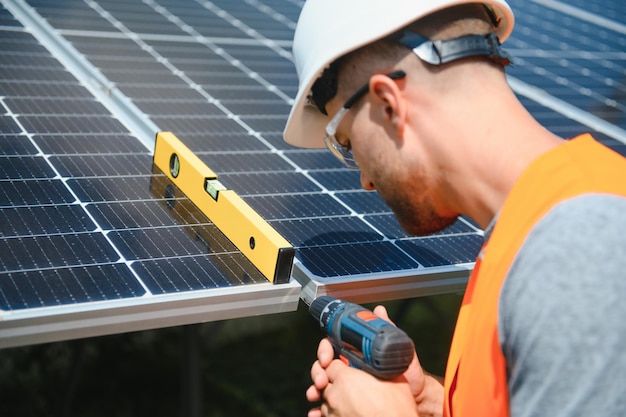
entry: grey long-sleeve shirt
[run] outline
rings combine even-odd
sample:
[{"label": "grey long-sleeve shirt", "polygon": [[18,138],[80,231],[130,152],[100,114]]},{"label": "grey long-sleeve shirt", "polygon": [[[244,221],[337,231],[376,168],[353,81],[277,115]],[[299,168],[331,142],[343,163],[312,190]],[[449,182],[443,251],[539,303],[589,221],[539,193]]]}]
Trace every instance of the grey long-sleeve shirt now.
[{"label": "grey long-sleeve shirt", "polygon": [[626,416],[626,198],[597,194],[587,194],[563,202],[553,208],[536,226],[528,236],[507,275],[500,294],[498,322],[501,346],[506,359],[511,411],[513,417],[548,416],[552,417],[593,416]]}]

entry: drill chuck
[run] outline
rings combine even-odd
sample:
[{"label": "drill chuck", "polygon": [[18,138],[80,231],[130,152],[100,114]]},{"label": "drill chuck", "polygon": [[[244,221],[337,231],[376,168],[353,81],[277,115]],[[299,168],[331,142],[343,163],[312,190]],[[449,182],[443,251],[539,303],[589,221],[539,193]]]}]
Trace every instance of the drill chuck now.
[{"label": "drill chuck", "polygon": [[320,296],[313,301],[309,309],[310,314],[318,321],[322,330],[326,332],[330,339],[335,351],[335,356],[351,366],[365,371],[381,379],[392,379],[402,374],[409,367],[414,355],[414,343],[403,331],[392,324],[375,315],[370,311],[358,305],[328,296]]}]

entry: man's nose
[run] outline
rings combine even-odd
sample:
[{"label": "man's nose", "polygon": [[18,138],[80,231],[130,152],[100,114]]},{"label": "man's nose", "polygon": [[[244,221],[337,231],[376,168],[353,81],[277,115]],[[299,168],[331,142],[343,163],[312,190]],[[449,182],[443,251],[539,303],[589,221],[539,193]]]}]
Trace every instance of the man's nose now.
[{"label": "man's nose", "polygon": [[362,170],[361,173],[360,178],[361,184],[363,189],[370,191],[372,191],[376,189],[375,185],[374,184],[367,176]]}]

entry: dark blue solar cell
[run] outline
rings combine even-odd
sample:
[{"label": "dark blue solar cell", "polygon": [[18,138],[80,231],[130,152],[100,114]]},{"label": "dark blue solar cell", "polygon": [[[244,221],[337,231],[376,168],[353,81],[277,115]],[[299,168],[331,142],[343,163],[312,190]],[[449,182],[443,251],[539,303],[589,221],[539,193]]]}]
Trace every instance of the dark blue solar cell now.
[{"label": "dark blue solar cell", "polygon": [[125,264],[105,264],[67,268],[36,270],[0,273],[0,309],[7,311],[41,307],[121,299],[142,296],[145,291]]},{"label": "dark blue solar cell", "polygon": [[359,218],[350,216],[352,217],[295,219],[293,220],[272,222],[272,225],[293,245],[299,247],[316,246],[342,244],[354,242],[368,242],[382,240],[383,236],[377,233]]},{"label": "dark blue solar cell", "polygon": [[282,132],[264,132],[261,137],[268,142],[272,147],[278,150],[292,151],[293,150],[299,149],[294,146],[289,144],[283,139]]},{"label": "dark blue solar cell", "polygon": [[335,170],[343,168],[343,164],[326,149],[320,150],[303,150],[299,150],[286,152],[286,156],[298,166],[299,168],[307,170],[313,170],[328,169]]},{"label": "dark blue solar cell", "polygon": [[198,155],[202,161],[206,163],[211,169],[219,175],[232,172],[251,172],[292,171],[293,167],[287,161],[277,154],[268,152],[260,153],[213,153],[199,152]]},{"label": "dark blue solar cell", "polygon": [[14,98],[5,99],[6,106],[16,113],[23,115],[29,114],[33,115],[54,114],[58,113],[61,108],[64,113],[70,115],[108,115],[109,111],[100,103],[94,99],[58,98],[37,98],[33,97],[23,98]]},{"label": "dark blue solar cell", "polygon": [[16,181],[0,181],[0,206],[16,206],[25,205],[56,204],[71,203],[75,201],[75,198],[60,179],[54,180],[38,180]]},{"label": "dark blue solar cell", "polygon": [[424,239],[413,239],[397,241],[396,244],[416,259],[425,267],[431,267],[447,265],[451,265],[474,262],[484,241],[482,237],[478,235],[454,235],[453,236],[422,238]]},{"label": "dark blue solar cell", "polygon": [[[276,20],[269,14],[258,14],[255,4],[243,2],[235,2],[224,0],[220,0],[212,2],[220,8],[228,12],[228,14],[244,21],[251,27],[262,35],[271,39],[286,40],[291,40],[293,35],[292,30],[289,26],[276,24]],[[299,8],[297,3],[287,2],[270,2],[271,8],[274,12],[279,13],[292,21],[296,21],[299,14]]]},{"label": "dark blue solar cell", "polygon": [[[232,71],[232,65],[208,49],[206,51],[201,59],[193,58],[194,53],[191,53],[191,59],[171,59],[172,63],[181,71],[183,71],[187,74],[193,75],[197,73],[202,74],[217,72]],[[148,43],[158,51],[158,52],[163,54],[167,49],[180,48],[181,42],[167,42],[165,43],[149,41]],[[106,67],[106,63],[100,64],[98,60],[94,62],[98,62],[100,66]],[[169,114],[165,111],[158,114]],[[206,99],[200,101],[206,101]]]},{"label": "dark blue solar cell", "polygon": [[[34,67],[55,67],[62,68],[61,64],[56,59],[49,55],[30,52],[19,54],[3,54],[3,56],[6,60],[7,65]],[[16,97],[5,97],[5,107],[11,99]],[[0,39],[0,54],[2,53],[1,49],[4,42]]]},{"label": "dark blue solar cell", "polygon": [[67,177],[96,177],[119,176],[145,175],[150,174],[152,167],[152,156],[147,154],[123,154],[121,155],[84,155],[54,156],[49,158],[50,162],[56,167],[60,175]]},{"label": "dark blue solar cell", "polygon": [[74,233],[94,230],[95,226],[93,222],[82,207],[78,204],[72,205],[58,205],[35,206],[25,207],[12,207],[0,208],[0,236],[4,237],[64,233]]},{"label": "dark blue solar cell", "polygon": [[132,153],[148,153],[148,150],[134,137],[129,134],[123,135],[106,135],[91,134],[87,135],[56,135],[34,136],[33,139],[44,153],[49,154],[109,154]]},{"label": "dark blue solar cell", "polygon": [[346,169],[339,170],[333,171],[311,172],[310,174],[315,180],[319,182],[327,189],[331,191],[356,190],[360,190],[362,189],[360,181],[360,172]]},{"label": "dark blue solar cell", "polygon": [[209,151],[218,152],[233,151],[231,152],[244,151],[267,151],[268,147],[252,135],[245,132],[206,132],[198,134],[186,133],[178,133],[177,131],[176,135],[185,145],[195,152],[205,152]]},{"label": "dark blue solar cell", "polygon": [[283,129],[287,120],[287,114],[277,116],[242,116],[241,118],[244,123],[252,129],[258,132],[282,132]]},{"label": "dark blue solar cell", "polygon": [[181,100],[173,101],[169,101],[164,98],[160,100],[146,100],[136,101],[135,104],[144,112],[149,115],[177,115],[182,117],[192,115],[198,116],[216,114],[222,114],[224,113],[213,104],[209,103],[206,99],[202,100],[189,100],[185,101]]},{"label": "dark blue solar cell", "polygon": [[260,48],[255,45],[229,44],[221,45],[225,51],[227,51],[229,55],[244,62],[271,62],[280,59],[277,53],[268,48]]},{"label": "dark blue solar cell", "polygon": [[146,74],[146,72],[135,72],[131,70],[123,71],[108,71],[106,74],[110,80],[118,85],[136,85],[157,83],[162,85],[165,84],[179,85],[183,86],[184,82],[177,76],[166,70],[162,70],[162,66],[160,71],[154,70]]},{"label": "dark blue solar cell", "polygon": [[228,253],[216,255],[207,255],[134,262],[131,266],[137,273],[148,288],[154,294],[164,294],[241,285],[268,282],[262,274],[240,253]]},{"label": "dark blue solar cell", "polygon": [[225,174],[219,176],[220,181],[228,188],[234,190],[240,195],[282,194],[311,192],[320,191],[319,187],[317,186],[301,174],[293,172],[284,172],[272,173],[259,172],[255,173]]},{"label": "dark blue solar cell", "polygon": [[24,81],[26,82],[36,80],[41,80],[43,79],[55,82],[71,82],[76,79],[66,70],[62,67],[50,68],[41,67],[37,68],[18,66],[0,66],[0,79],[19,81]]},{"label": "dark blue solar cell", "polygon": [[38,116],[28,115],[19,117],[20,121],[28,132],[39,134],[85,133],[101,133],[105,134],[118,133],[125,133],[128,131],[121,122],[111,116],[107,117],[97,116],[60,116],[52,115]]},{"label": "dark blue solar cell", "polygon": [[20,24],[7,10],[2,7],[0,7],[0,25],[3,26],[20,26]]},{"label": "dark blue solar cell", "polygon": [[128,57],[149,59],[151,56],[148,52],[144,50],[135,42],[130,39],[124,38],[117,38],[113,37],[109,38],[103,43],[101,39],[88,37],[71,37],[72,43],[78,50],[89,56],[97,55],[102,56],[115,57],[118,59],[124,59]]},{"label": "dark blue solar cell", "polygon": [[296,254],[297,257],[311,273],[320,278],[332,278],[338,276],[344,276],[405,270],[414,269],[420,267],[417,262],[401,252],[389,241],[370,243],[356,243],[345,245],[339,245],[299,248]]},{"label": "dark blue solar cell", "polygon": [[224,86],[212,85],[209,92],[212,97],[219,100],[241,100],[245,99],[258,100],[271,100],[276,98],[276,94],[261,86],[252,86],[248,88],[237,88],[233,86]]},{"label": "dark blue solar cell", "polygon": [[245,132],[245,129],[235,121],[225,115],[213,116],[197,116],[194,118],[183,118],[172,116],[155,116],[151,117],[154,123],[158,125],[162,130],[171,131],[183,135],[187,133],[196,134],[206,132]]},{"label": "dark blue solar cell", "polygon": [[13,118],[9,116],[0,115],[0,133],[4,134],[8,134],[15,133],[13,134],[21,133],[22,130]]},{"label": "dark blue solar cell", "polygon": [[0,157],[0,180],[38,179],[52,178],[56,176],[56,174],[43,156],[9,156],[7,157]]},{"label": "dark blue solar cell", "polygon": [[317,194],[272,195],[270,196],[250,196],[245,198],[245,201],[266,220],[306,218],[315,217],[329,217],[350,214],[349,210],[339,203],[331,195],[315,193]]},{"label": "dark blue solar cell", "polygon": [[209,253],[236,251],[236,247],[226,239],[223,236],[215,226],[211,225],[175,227],[133,229],[112,231],[107,235],[127,260],[152,259],[197,255]]},{"label": "dark blue solar cell", "polygon": [[[46,81],[41,81],[24,83],[20,83],[3,80],[0,80],[0,91],[4,92],[2,95],[24,97],[61,97],[66,98],[75,97],[79,98],[92,97],[88,91],[82,86],[78,84],[64,84],[58,83],[54,84]],[[37,131],[30,131],[30,133],[42,133]]]},{"label": "dark blue solar cell", "polygon": [[[230,85],[240,87],[257,87],[259,82],[251,78],[244,73],[239,71],[230,71],[218,72],[215,71],[211,73],[197,73],[189,74],[189,76],[193,82],[203,86],[208,91],[210,91],[212,85],[220,86],[221,87]],[[203,53],[203,51],[199,51],[196,53]]]},{"label": "dark blue solar cell", "polygon": [[232,112],[239,115],[253,115],[258,116],[271,115],[284,117],[285,115],[289,114],[290,106],[283,101],[277,100],[221,100],[222,104]]},{"label": "dark blue solar cell", "polygon": [[[381,214],[379,215],[373,215],[365,216],[365,220],[382,233],[388,238],[395,239],[410,237],[401,227],[394,214]],[[463,234],[471,234],[476,233],[477,229],[471,226],[465,220],[457,220],[454,224],[441,231],[437,232],[436,235]]]},{"label": "dark blue solar cell", "polygon": [[[88,204],[86,208],[103,230],[134,228],[152,227],[163,226],[173,226],[177,224],[176,220],[166,208],[164,203],[159,201],[129,201],[125,202],[105,202],[93,204]],[[185,218],[185,222],[190,223],[189,218]]]},{"label": "dark blue solar cell", "polygon": [[11,155],[32,155],[37,153],[38,151],[36,148],[27,136],[17,135],[4,135],[0,133],[0,155],[10,156]]},{"label": "dark blue solar cell", "polygon": [[101,233],[80,233],[78,234],[69,234],[38,236],[13,237],[0,240],[0,251],[3,255],[0,259],[0,271],[13,271],[50,268],[77,265],[86,265],[119,261],[119,256]]},{"label": "dark blue solar cell", "polygon": [[349,206],[359,213],[369,214],[376,213],[386,213],[390,212],[390,208],[386,204],[377,192],[359,191],[358,192],[338,193],[336,195]]},{"label": "dark blue solar cell", "polygon": [[[131,97],[136,100],[146,99],[151,100],[157,99],[178,100],[198,100],[203,99],[202,95],[196,91],[183,86],[173,85],[154,85],[144,86],[136,85],[130,86],[126,85],[119,88],[126,96]],[[163,130],[168,130],[166,126],[159,124],[159,127]]]},{"label": "dark blue solar cell", "polygon": [[87,178],[71,179],[67,181],[68,186],[74,191],[79,199],[84,202],[118,201],[148,199],[154,198],[150,192],[150,176],[144,176],[142,177],[93,178]]}]

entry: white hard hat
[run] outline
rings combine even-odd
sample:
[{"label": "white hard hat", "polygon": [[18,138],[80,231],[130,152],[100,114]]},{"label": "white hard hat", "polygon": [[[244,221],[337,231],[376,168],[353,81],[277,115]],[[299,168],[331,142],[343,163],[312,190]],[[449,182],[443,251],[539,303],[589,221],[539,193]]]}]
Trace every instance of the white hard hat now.
[{"label": "white hard hat", "polygon": [[294,59],[299,82],[299,88],[284,131],[284,139],[292,145],[308,148],[324,148],[324,134],[329,118],[321,113],[315,106],[307,103],[307,98],[313,85],[325,68],[337,59],[348,53],[393,33],[422,17],[453,6],[470,3],[482,3],[489,7],[500,23],[494,31],[502,43],[512,32],[514,21],[513,14],[508,4],[503,0],[345,0],[307,0],[300,15],[294,37],[293,46]]}]

